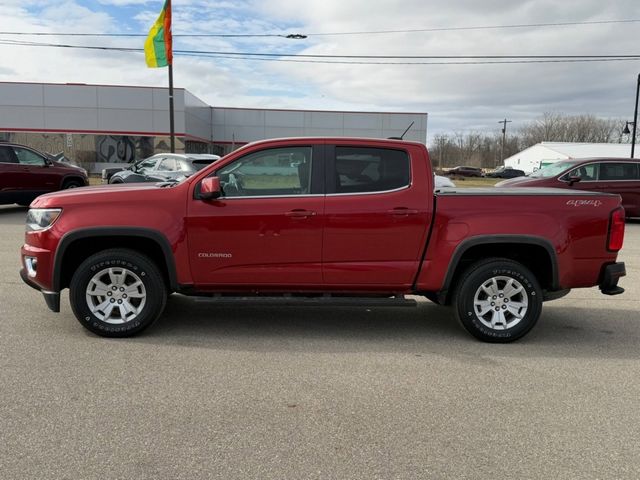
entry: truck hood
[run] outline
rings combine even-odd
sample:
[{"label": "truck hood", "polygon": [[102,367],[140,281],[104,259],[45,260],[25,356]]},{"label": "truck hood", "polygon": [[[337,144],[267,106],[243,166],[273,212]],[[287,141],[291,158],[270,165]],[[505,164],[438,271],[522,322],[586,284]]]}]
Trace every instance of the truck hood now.
[{"label": "truck hood", "polygon": [[132,203],[136,199],[145,198],[149,195],[153,195],[162,191],[174,189],[176,186],[163,187],[155,183],[135,183],[133,184],[103,185],[88,187],[82,187],[65,190],[42,195],[38,197],[32,202],[31,206],[35,208],[62,206],[69,204],[86,203],[105,203],[130,198]]}]

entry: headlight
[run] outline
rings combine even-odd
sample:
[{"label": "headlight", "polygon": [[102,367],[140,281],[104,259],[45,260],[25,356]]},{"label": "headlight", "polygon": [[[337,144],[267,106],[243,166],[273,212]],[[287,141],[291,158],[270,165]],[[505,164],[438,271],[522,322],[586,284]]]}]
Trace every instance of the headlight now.
[{"label": "headlight", "polygon": [[57,219],[61,215],[62,209],[56,208],[58,209],[29,209],[26,219],[26,231],[41,231],[50,227]]}]

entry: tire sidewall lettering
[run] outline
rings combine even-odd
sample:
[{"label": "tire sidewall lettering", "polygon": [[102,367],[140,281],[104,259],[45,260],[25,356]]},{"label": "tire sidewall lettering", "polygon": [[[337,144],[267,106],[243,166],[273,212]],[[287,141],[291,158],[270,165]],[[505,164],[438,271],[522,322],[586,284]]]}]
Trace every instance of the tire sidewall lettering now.
[{"label": "tire sidewall lettering", "polygon": [[[509,268],[487,265],[478,265],[477,270],[472,268],[462,281],[456,302],[457,306],[458,317],[468,331],[479,338],[489,341],[509,341],[520,337],[530,330],[537,320],[541,310],[541,303],[538,299],[539,295],[536,291],[538,287],[535,278],[515,268]],[[493,330],[482,323],[475,313],[474,299],[476,290],[486,281],[497,276],[504,276],[512,278],[520,283],[523,287],[530,300],[527,312],[521,321],[513,327],[506,330]],[[507,260],[497,259],[496,262],[511,262]],[[527,271],[526,267],[522,268]]]}]

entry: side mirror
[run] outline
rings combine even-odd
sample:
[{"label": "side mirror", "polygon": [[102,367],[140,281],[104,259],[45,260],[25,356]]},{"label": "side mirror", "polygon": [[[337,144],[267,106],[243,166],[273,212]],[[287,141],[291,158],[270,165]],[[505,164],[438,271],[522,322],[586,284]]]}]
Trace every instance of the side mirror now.
[{"label": "side mirror", "polygon": [[581,181],[581,177],[577,176],[570,176],[568,179],[569,186],[571,186],[575,183],[577,183]]},{"label": "side mirror", "polygon": [[204,200],[210,200],[215,199],[220,197],[222,193],[221,190],[220,181],[219,177],[206,177],[201,183],[200,194],[200,198]]}]

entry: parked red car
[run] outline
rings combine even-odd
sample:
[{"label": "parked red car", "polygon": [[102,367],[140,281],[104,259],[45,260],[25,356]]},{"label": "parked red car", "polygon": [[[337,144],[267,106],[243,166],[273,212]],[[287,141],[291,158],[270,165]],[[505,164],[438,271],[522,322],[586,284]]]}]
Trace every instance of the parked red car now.
[{"label": "parked red car", "polygon": [[440,304],[451,305],[465,328],[478,339],[494,342],[510,342],[525,335],[539,319],[543,301],[564,296],[570,289],[597,286],[606,295],[617,295],[625,291],[616,284],[625,273],[624,263],[616,261],[624,237],[624,215],[618,195],[555,189],[444,189],[434,192],[434,179],[425,145],[408,141],[343,138],[299,138],[262,141],[246,145],[178,183],[110,185],[44,195],[35,200],[27,216],[26,239],[21,252],[23,281],[42,292],[49,308],[60,311],[60,291],[69,287],[70,304],[81,325],[99,335],[119,337],[140,333],[159,317],[170,292],[211,297],[213,302],[230,295],[244,298],[266,296],[309,304],[397,306],[416,304],[404,295],[422,295]]},{"label": "parked red car", "polygon": [[627,217],[640,217],[640,160],[617,158],[590,158],[582,159],[563,160],[546,166],[526,176],[510,179],[497,183],[495,187],[549,187],[610,193],[621,195],[622,203]]},{"label": "parked red car", "polygon": [[59,190],[89,185],[87,173],[84,169],[62,162],[54,161],[47,155],[23,145],[1,142],[0,147],[0,204],[8,204],[15,203],[27,206],[39,195]]}]

